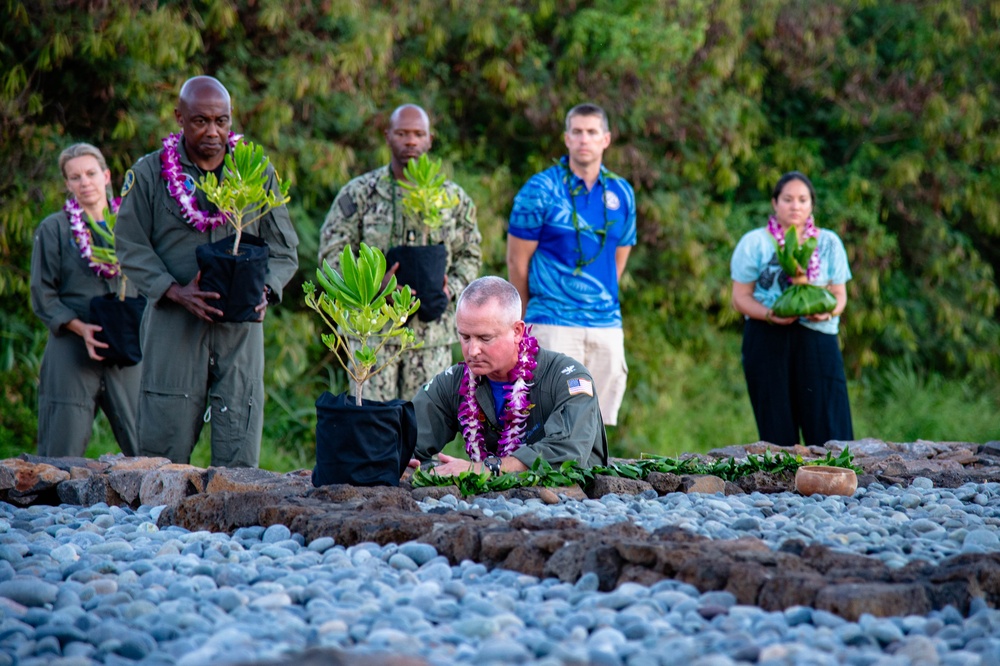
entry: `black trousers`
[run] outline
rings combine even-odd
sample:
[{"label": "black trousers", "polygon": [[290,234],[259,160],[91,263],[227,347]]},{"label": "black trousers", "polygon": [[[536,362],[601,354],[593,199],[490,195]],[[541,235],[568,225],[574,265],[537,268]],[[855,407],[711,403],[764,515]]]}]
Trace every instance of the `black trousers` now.
[{"label": "black trousers", "polygon": [[842,357],[837,336],[818,332],[796,323],[788,326],[773,325],[755,320],[745,320],[742,350],[742,360],[750,399],[761,440],[783,446],[791,446],[800,443],[800,432],[806,446],[820,446],[831,440],[853,441],[853,429]]}]

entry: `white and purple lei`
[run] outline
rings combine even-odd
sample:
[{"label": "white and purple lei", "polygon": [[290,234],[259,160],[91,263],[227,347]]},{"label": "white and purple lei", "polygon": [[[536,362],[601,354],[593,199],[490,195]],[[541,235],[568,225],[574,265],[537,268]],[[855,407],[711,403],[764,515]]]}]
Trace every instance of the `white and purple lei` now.
[{"label": "white and purple lei", "polygon": [[[81,257],[87,261],[90,268],[101,278],[108,279],[115,277],[120,273],[120,267],[117,263],[112,264],[95,261],[93,257],[92,234],[87,224],[83,219],[84,209],[74,197],[68,197],[63,208],[69,219],[71,230],[80,253]],[[111,213],[117,213],[121,202],[121,198],[115,198],[110,203]]]},{"label": "white and purple lei", "polygon": [[[809,260],[806,273],[807,279],[811,282],[818,278],[820,269],[819,248],[817,245]],[[771,216],[768,221],[767,228],[768,232],[773,236],[778,243],[780,247],[784,248],[785,240],[785,232],[777,221],[775,217]],[[820,233],[819,229],[815,226],[813,218],[811,214],[807,219],[799,242],[809,238],[818,237]],[[787,276],[791,278],[796,276]]]},{"label": "white and purple lei", "polygon": [[[173,133],[163,139],[163,150],[161,154],[161,174],[165,181],[169,193],[179,205],[188,224],[200,232],[213,230],[227,223],[227,218],[222,212],[211,216],[197,207],[197,200],[194,192],[187,192],[184,183],[184,175],[177,148],[182,137],[182,133]],[[242,135],[230,132],[228,142],[230,149],[234,148],[241,139]]]},{"label": "white and purple lei", "polygon": [[[519,345],[517,362],[509,376],[509,383],[504,385],[505,393],[505,405],[501,420],[503,426],[496,453],[499,458],[507,457],[521,446],[527,419],[532,405],[529,399],[529,393],[537,363],[536,359],[539,349],[538,341],[526,331]],[[475,398],[478,377],[464,363],[465,371],[459,392],[462,397],[458,418],[465,440],[466,451],[472,461],[479,462],[490,454],[485,446],[484,427],[486,419]]]}]

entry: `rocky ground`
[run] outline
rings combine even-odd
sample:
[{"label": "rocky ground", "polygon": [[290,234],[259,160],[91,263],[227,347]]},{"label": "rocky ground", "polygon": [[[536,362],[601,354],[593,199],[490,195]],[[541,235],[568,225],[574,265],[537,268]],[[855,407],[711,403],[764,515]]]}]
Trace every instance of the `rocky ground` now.
[{"label": "rocky ground", "polygon": [[[0,663],[235,663],[240,659],[273,659],[312,648],[308,660],[363,660],[375,648],[436,663],[673,663],[654,656],[665,645],[711,663],[972,663],[1000,663],[1000,642],[984,638],[1000,630],[1000,542],[1000,442],[977,444],[921,441],[903,444],[866,440],[848,443],[863,471],[855,498],[800,497],[790,479],[759,473],[730,484],[716,478],[654,474],[644,481],[599,476],[591,488],[527,489],[463,499],[454,488],[312,488],[307,470],[283,475],[259,470],[200,469],[159,459],[46,459],[30,456],[0,462],[0,495],[10,515],[0,519],[0,607]],[[136,619],[127,631],[141,631],[135,649],[79,639],[75,632],[46,630],[63,608],[100,609],[110,594],[140,619],[152,608],[170,614],[177,598],[198,592],[152,570],[168,563],[173,573],[205,567],[203,590],[223,599],[210,613],[216,623],[201,643],[183,639],[183,624],[156,632]],[[272,604],[328,631],[289,629],[295,640],[275,639],[244,651],[227,649],[226,634],[241,611]],[[380,626],[376,613],[342,612],[343,595],[359,595],[360,606],[377,602],[386,612],[424,600],[417,615],[403,613],[389,626]],[[126,612],[59,616],[60,620],[94,629]],[[710,457],[745,456],[768,448],[760,444],[714,450]],[[478,598],[494,600],[493,613],[479,607],[466,618],[458,610]],[[367,580],[345,593],[346,578],[326,577],[332,568]],[[31,574],[54,586],[41,596],[27,591]],[[508,650],[496,642],[507,627],[523,638]],[[801,447],[795,450],[808,459],[828,452]],[[338,657],[316,650],[324,645],[346,649]],[[934,657],[910,657],[929,645]],[[420,635],[419,648],[400,641]],[[770,633],[750,629],[771,623]],[[539,610],[559,610],[540,619]],[[328,595],[314,591],[330,583]]]}]

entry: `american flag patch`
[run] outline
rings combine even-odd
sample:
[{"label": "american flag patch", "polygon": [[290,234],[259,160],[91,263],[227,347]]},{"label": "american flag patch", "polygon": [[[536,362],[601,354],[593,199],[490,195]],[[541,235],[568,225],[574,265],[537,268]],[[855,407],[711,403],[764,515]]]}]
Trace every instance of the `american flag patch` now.
[{"label": "american flag patch", "polygon": [[580,378],[568,379],[568,389],[570,395],[585,394],[589,396],[593,396],[593,389],[591,380]]}]

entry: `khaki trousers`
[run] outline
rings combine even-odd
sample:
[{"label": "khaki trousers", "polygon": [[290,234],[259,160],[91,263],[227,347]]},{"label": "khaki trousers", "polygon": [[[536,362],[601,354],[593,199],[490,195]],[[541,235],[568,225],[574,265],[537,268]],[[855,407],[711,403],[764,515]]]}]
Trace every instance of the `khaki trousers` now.
[{"label": "khaki trousers", "polygon": [[628,369],[624,352],[623,328],[570,327],[542,324],[531,324],[531,334],[536,337],[541,347],[565,354],[582,363],[594,379],[604,425],[617,426],[617,416],[625,394]]}]

